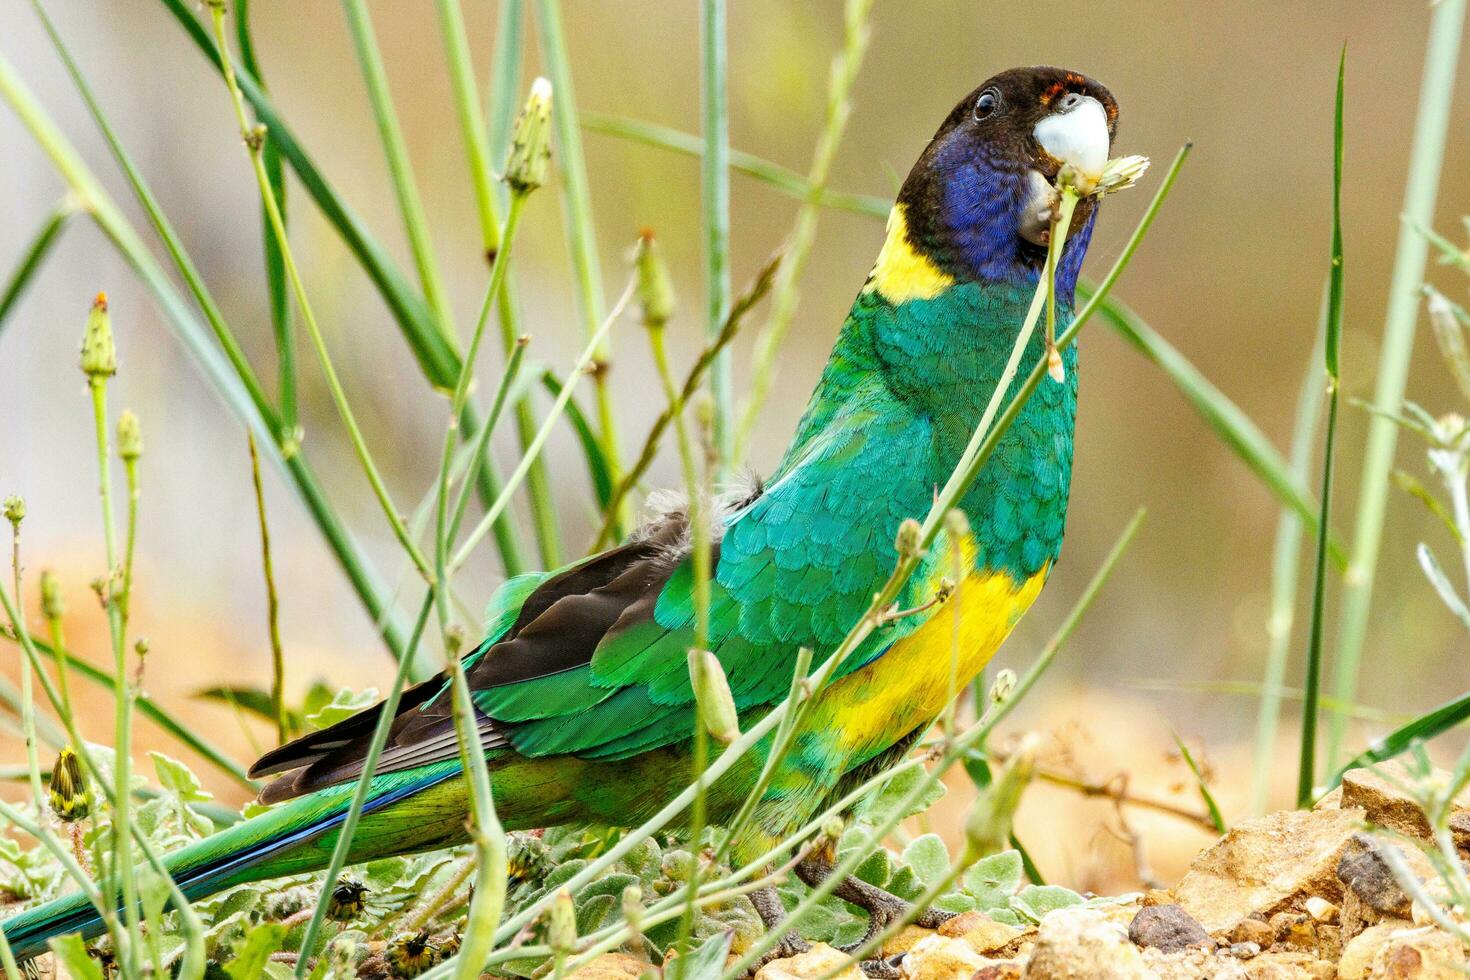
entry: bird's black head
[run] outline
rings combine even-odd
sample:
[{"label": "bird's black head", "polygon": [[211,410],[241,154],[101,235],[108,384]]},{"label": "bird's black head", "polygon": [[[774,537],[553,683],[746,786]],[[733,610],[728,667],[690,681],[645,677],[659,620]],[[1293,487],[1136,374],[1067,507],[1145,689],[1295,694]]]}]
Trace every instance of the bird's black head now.
[{"label": "bird's black head", "polygon": [[[991,78],[959,102],[942,124],[908,176],[898,198],[910,246],[954,278],[1012,282],[1034,276],[1045,260],[1047,228],[1054,199],[1053,181],[1065,163],[1095,178],[1108,161],[1118,113],[1117,104],[1105,86],[1081,73],[1052,67],[1011,68]],[[1077,208],[1060,277],[1074,279],[1090,232],[1095,204],[1088,198]]]}]

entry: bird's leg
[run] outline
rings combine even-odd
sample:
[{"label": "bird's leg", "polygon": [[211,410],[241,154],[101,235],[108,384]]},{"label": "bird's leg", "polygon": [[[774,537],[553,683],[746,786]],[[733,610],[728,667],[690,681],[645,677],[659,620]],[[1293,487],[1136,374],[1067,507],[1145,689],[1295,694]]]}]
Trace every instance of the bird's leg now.
[{"label": "bird's leg", "polygon": [[[849,875],[833,889],[832,893],[844,901],[863,909],[869,916],[868,929],[861,940],[843,949],[849,952],[859,948],[891,924],[911,916],[913,907],[911,903],[885,890]],[[810,887],[817,887],[831,875],[833,866],[829,856],[817,851],[803,859],[795,868],[796,875]],[[935,929],[954,916],[954,914],[928,907],[910,918],[912,922],[924,928]]]},{"label": "bird's leg", "polygon": [[810,950],[810,944],[794,931],[787,922],[786,910],[774,886],[767,885],[750,893],[749,898],[767,930],[784,932],[780,939],[750,970],[751,977],[763,966],[770,961],[790,957]]}]

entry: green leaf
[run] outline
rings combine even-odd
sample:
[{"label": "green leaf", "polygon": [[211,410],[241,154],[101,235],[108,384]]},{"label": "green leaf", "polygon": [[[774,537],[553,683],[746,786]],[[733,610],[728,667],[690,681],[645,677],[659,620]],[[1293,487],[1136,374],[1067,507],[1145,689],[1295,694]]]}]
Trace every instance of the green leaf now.
[{"label": "green leaf", "polygon": [[52,938],[49,942],[51,949],[72,980],[103,980],[103,973],[99,962],[89,955],[85,943],[78,934],[74,933]]},{"label": "green leaf", "polygon": [[1024,863],[1019,851],[1011,850],[992,855],[977,862],[965,872],[962,879],[964,890],[975,899],[978,907],[985,910],[1007,907],[1010,899],[1021,885],[1024,873]]},{"label": "green leaf", "polygon": [[[635,875],[624,873],[612,873],[587,885],[574,896],[576,903],[579,907],[588,900],[601,896],[610,896],[614,898],[620,898],[625,888],[631,885],[639,884],[639,880]],[[585,935],[586,931],[579,929],[579,935]]]},{"label": "green leaf", "polygon": [[885,887],[891,893],[909,901],[914,901],[924,893],[924,885],[912,867],[904,866],[896,870]]},{"label": "green leaf", "polygon": [[267,922],[253,927],[247,934],[236,957],[222,967],[232,980],[254,980],[262,975],[271,954],[279,949],[287,931],[283,923]]},{"label": "green leaf", "polygon": [[1051,911],[1083,904],[1084,900],[1079,894],[1062,886],[1050,885],[1032,885],[1027,887],[1011,899],[1011,908],[1025,918],[1038,924],[1043,917]]},{"label": "green leaf", "polygon": [[1443,603],[1466,627],[1470,629],[1470,611],[1437,561],[1428,545],[1421,542],[1417,550],[1417,555],[1421,568]]},{"label": "green leaf", "polygon": [[214,799],[213,794],[203,789],[198,779],[185,764],[161,752],[150,750],[148,754],[153,761],[156,776],[161,787],[178,798],[183,803],[205,802]]},{"label": "green leaf", "polygon": [[892,875],[892,864],[889,853],[882,847],[876,849],[856,867],[853,873],[858,879],[881,888],[886,886]]},{"label": "green leaf", "polygon": [[1201,770],[1188,747],[1178,732],[1170,729],[1181,757],[1188,767],[1196,780],[1198,790],[1206,806],[1212,823],[1217,832],[1223,835],[1227,832],[1227,825]]},{"label": "green leaf", "polygon": [[306,716],[307,725],[317,729],[323,729],[357,714],[377,701],[379,692],[374,688],[368,688],[360,692],[354,692],[349,689],[339,690],[330,702]]},{"label": "green leaf", "polygon": [[934,886],[949,873],[951,864],[948,852],[941,838],[937,834],[929,833],[915,839],[903,850],[903,859],[928,886]]},{"label": "green leaf", "polygon": [[[872,822],[879,822],[911,792],[922,782],[928,779],[928,774],[920,767],[916,766],[898,773],[869,798],[863,806],[864,818]],[[930,782],[920,797],[902,813],[900,817],[908,817],[925,811],[945,795],[946,787],[940,780]]]},{"label": "green leaf", "polygon": [[685,980],[697,980],[701,978],[718,976],[723,968],[727,959],[734,934],[732,930],[722,930],[709,938],[699,947],[684,957],[675,958],[671,977]]},{"label": "green leaf", "polygon": [[605,923],[618,907],[618,899],[609,894],[599,894],[579,904],[575,912],[577,935],[587,935],[597,930]]},{"label": "green leaf", "polygon": [[947,912],[958,914],[974,910],[977,906],[975,900],[962,892],[951,892],[940,896],[933,903],[934,908]]}]

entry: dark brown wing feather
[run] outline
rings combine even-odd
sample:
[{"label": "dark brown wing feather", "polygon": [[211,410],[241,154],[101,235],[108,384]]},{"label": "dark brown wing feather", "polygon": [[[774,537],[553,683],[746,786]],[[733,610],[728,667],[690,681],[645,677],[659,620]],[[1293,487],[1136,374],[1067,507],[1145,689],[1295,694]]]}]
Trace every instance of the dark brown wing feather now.
[{"label": "dark brown wing feather", "polygon": [[[514,623],[468,671],[471,690],[480,690],[538,678],[587,664],[608,632],[651,616],[658,595],[678,563],[687,525],[682,515],[673,515],[640,535],[636,540],[552,575],[526,598]],[[271,804],[358,777],[382,709],[382,702],[356,715],[266,753],[250,769],[251,776],[287,773],[264,787],[260,800]],[[435,763],[458,755],[444,673],[404,691],[376,772],[387,773]],[[483,750],[508,747],[503,732],[497,722],[477,712],[477,725]]]}]

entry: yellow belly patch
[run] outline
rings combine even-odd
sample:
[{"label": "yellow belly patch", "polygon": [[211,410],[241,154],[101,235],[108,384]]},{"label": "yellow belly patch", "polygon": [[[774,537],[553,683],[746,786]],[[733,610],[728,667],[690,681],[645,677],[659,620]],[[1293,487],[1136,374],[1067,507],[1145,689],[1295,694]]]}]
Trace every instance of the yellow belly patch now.
[{"label": "yellow belly patch", "polygon": [[994,654],[1042,589],[1047,572],[1046,568],[1019,585],[1005,572],[973,573],[926,623],[866,666],[834,683],[823,697],[813,728],[835,732],[850,752],[858,752],[885,745],[938,716],[952,695],[969,684]]},{"label": "yellow belly patch", "polygon": [[896,305],[911,299],[933,299],[954,283],[953,278],[941,271],[932,261],[915,250],[908,239],[904,207],[900,203],[891,210],[887,225],[887,235],[864,290],[875,290],[891,303]]}]

